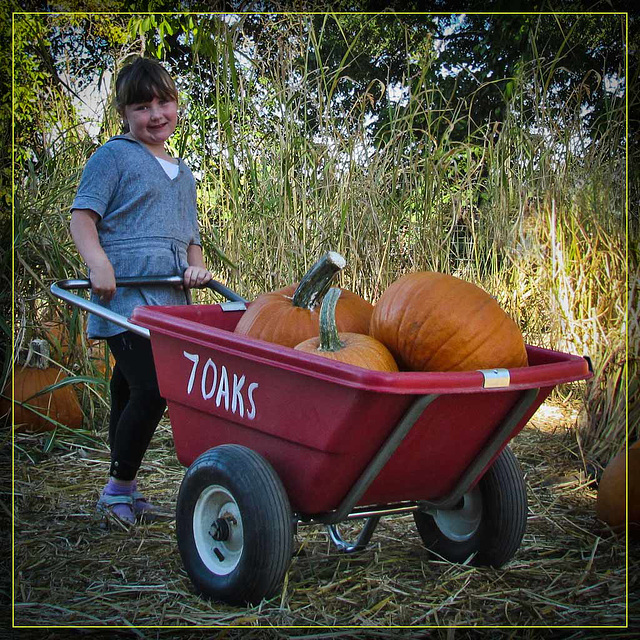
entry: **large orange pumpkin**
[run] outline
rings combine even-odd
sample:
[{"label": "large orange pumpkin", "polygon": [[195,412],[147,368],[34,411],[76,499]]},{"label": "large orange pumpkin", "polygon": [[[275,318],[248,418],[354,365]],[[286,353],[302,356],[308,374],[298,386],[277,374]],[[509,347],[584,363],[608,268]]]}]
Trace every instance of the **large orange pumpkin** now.
[{"label": "large orange pumpkin", "polygon": [[387,346],[402,369],[417,371],[461,371],[502,367],[507,368],[527,366],[527,356],[522,334],[513,320],[503,311],[494,298],[478,286],[450,275],[434,272],[415,272],[401,277],[385,290],[374,307],[369,334]]},{"label": "large orange pumpkin", "polygon": [[[599,519],[605,522],[615,530],[624,529],[626,513],[626,483],[627,479],[626,466],[626,450],[624,449],[614,456],[605,469],[599,483],[596,507],[596,514]],[[628,455],[629,462],[628,475],[628,496],[629,524],[635,526],[636,530],[640,527],[640,440],[629,448]]]},{"label": "large orange pumpkin", "polygon": [[358,366],[371,370],[386,371],[398,371],[397,365],[392,355],[384,345],[370,336],[363,334],[348,332],[339,333],[336,325],[335,316],[336,304],[342,292],[339,288],[331,288],[324,298],[321,307],[319,323],[319,336],[304,341],[296,346],[297,350],[322,356],[333,360]]},{"label": "large orange pumpkin", "polygon": [[[320,303],[335,274],[345,266],[344,258],[335,252],[328,252],[313,265],[297,285],[293,284],[278,290],[260,295],[249,306],[236,327],[235,332],[240,334],[290,347],[294,347],[302,341],[318,335]],[[336,311],[337,330],[367,334],[373,305],[354,293],[343,289]]]},{"label": "large orange pumpkin", "polygon": [[[66,385],[40,395],[35,395],[43,389],[64,379],[65,373],[57,367],[50,366],[48,343],[44,340],[33,340],[30,344],[25,364],[14,369],[14,392],[13,401],[14,423],[16,430],[39,431],[51,431],[57,426],[37,413],[43,414],[70,428],[76,429],[82,426],[83,415],[81,407],[72,385]],[[3,391],[0,412],[4,415],[10,411],[12,404],[9,399],[11,395],[11,382],[9,382]]]}]

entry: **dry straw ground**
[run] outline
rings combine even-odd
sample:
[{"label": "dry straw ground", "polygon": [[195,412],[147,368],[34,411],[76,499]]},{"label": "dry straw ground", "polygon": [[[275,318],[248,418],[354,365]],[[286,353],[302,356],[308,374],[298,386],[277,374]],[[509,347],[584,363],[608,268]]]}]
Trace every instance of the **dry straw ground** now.
[{"label": "dry straw ground", "polygon": [[[631,628],[625,628],[628,603],[631,626],[638,626],[638,573],[640,549],[629,547],[628,601],[625,539],[614,535],[593,517],[597,490],[574,451],[570,432],[577,413],[550,402],[543,405],[512,445],[525,472],[529,496],[528,528],[521,547],[511,562],[500,571],[450,564],[428,554],[416,533],[411,516],[383,518],[368,548],[361,555],[343,556],[336,552],[322,526],[300,527],[296,541],[297,549],[281,594],[252,608],[239,608],[208,602],[195,595],[179,559],[172,521],[138,526],[132,531],[101,528],[93,508],[107,471],[107,446],[90,447],[61,437],[48,454],[43,452],[42,435],[17,435],[15,467],[15,625],[40,627],[36,629],[18,629],[19,637],[65,638],[70,637],[208,638],[251,637],[411,637],[462,638],[481,633],[477,626],[493,626],[492,637],[631,637]],[[157,503],[172,509],[184,471],[175,458],[170,425],[163,420],[141,472],[141,481]],[[130,626],[129,630],[70,629],[54,630],[57,626],[83,627]]]}]

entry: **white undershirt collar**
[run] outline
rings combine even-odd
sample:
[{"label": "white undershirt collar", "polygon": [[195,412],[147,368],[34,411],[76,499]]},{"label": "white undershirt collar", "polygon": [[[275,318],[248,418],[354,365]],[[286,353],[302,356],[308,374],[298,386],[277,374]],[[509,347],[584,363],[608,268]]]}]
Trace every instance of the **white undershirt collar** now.
[{"label": "white undershirt collar", "polygon": [[179,165],[171,162],[159,157],[155,156],[167,174],[171,179],[175,179],[179,172]]}]

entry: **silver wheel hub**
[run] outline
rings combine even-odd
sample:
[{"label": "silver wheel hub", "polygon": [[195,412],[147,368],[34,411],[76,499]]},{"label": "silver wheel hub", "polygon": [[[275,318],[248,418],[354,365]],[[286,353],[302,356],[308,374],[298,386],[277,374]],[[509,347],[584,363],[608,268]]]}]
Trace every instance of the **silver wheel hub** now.
[{"label": "silver wheel hub", "polygon": [[193,529],[195,545],[201,559],[209,571],[218,575],[226,575],[232,572],[239,563],[243,550],[243,529],[242,520],[238,506],[231,493],[225,488],[219,485],[211,485],[202,491],[196,503],[193,514]]},{"label": "silver wheel hub", "polygon": [[433,510],[432,515],[436,524],[444,536],[456,542],[463,542],[470,539],[478,530],[482,517],[482,497],[479,488],[475,487],[472,491],[464,495],[462,500],[463,502],[460,508],[448,510]]}]

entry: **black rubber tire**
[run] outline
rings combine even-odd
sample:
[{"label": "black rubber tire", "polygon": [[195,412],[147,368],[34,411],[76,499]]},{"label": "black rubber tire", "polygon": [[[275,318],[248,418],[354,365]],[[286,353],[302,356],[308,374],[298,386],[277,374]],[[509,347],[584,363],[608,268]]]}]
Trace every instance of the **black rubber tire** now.
[{"label": "black rubber tire", "polygon": [[[198,457],[188,469],[181,484],[177,500],[176,531],[178,546],[183,565],[197,592],[207,598],[233,604],[255,604],[276,594],[280,588],[292,557],[294,524],[289,500],[280,479],[267,460],[249,448],[237,445],[222,445],[209,450]],[[224,543],[216,542],[207,529],[209,520],[214,521],[210,516],[226,499],[237,519],[230,519],[235,524],[240,523],[229,538],[229,545],[235,547],[227,553]],[[221,557],[226,561],[230,558],[229,566],[223,568]],[[225,505],[219,513],[231,513]]]},{"label": "black rubber tire", "polygon": [[[519,548],[526,529],[527,514],[528,510],[526,488],[521,469],[517,459],[508,446],[481,479],[473,492],[474,500],[480,500],[481,512],[477,526],[468,539],[462,541],[450,538],[437,523],[432,515],[418,511],[413,513],[418,532],[424,544],[429,550],[451,562],[462,563],[473,557],[468,563],[474,566],[488,566],[499,568],[509,561]],[[445,513],[455,515],[455,511],[451,510]]]}]

